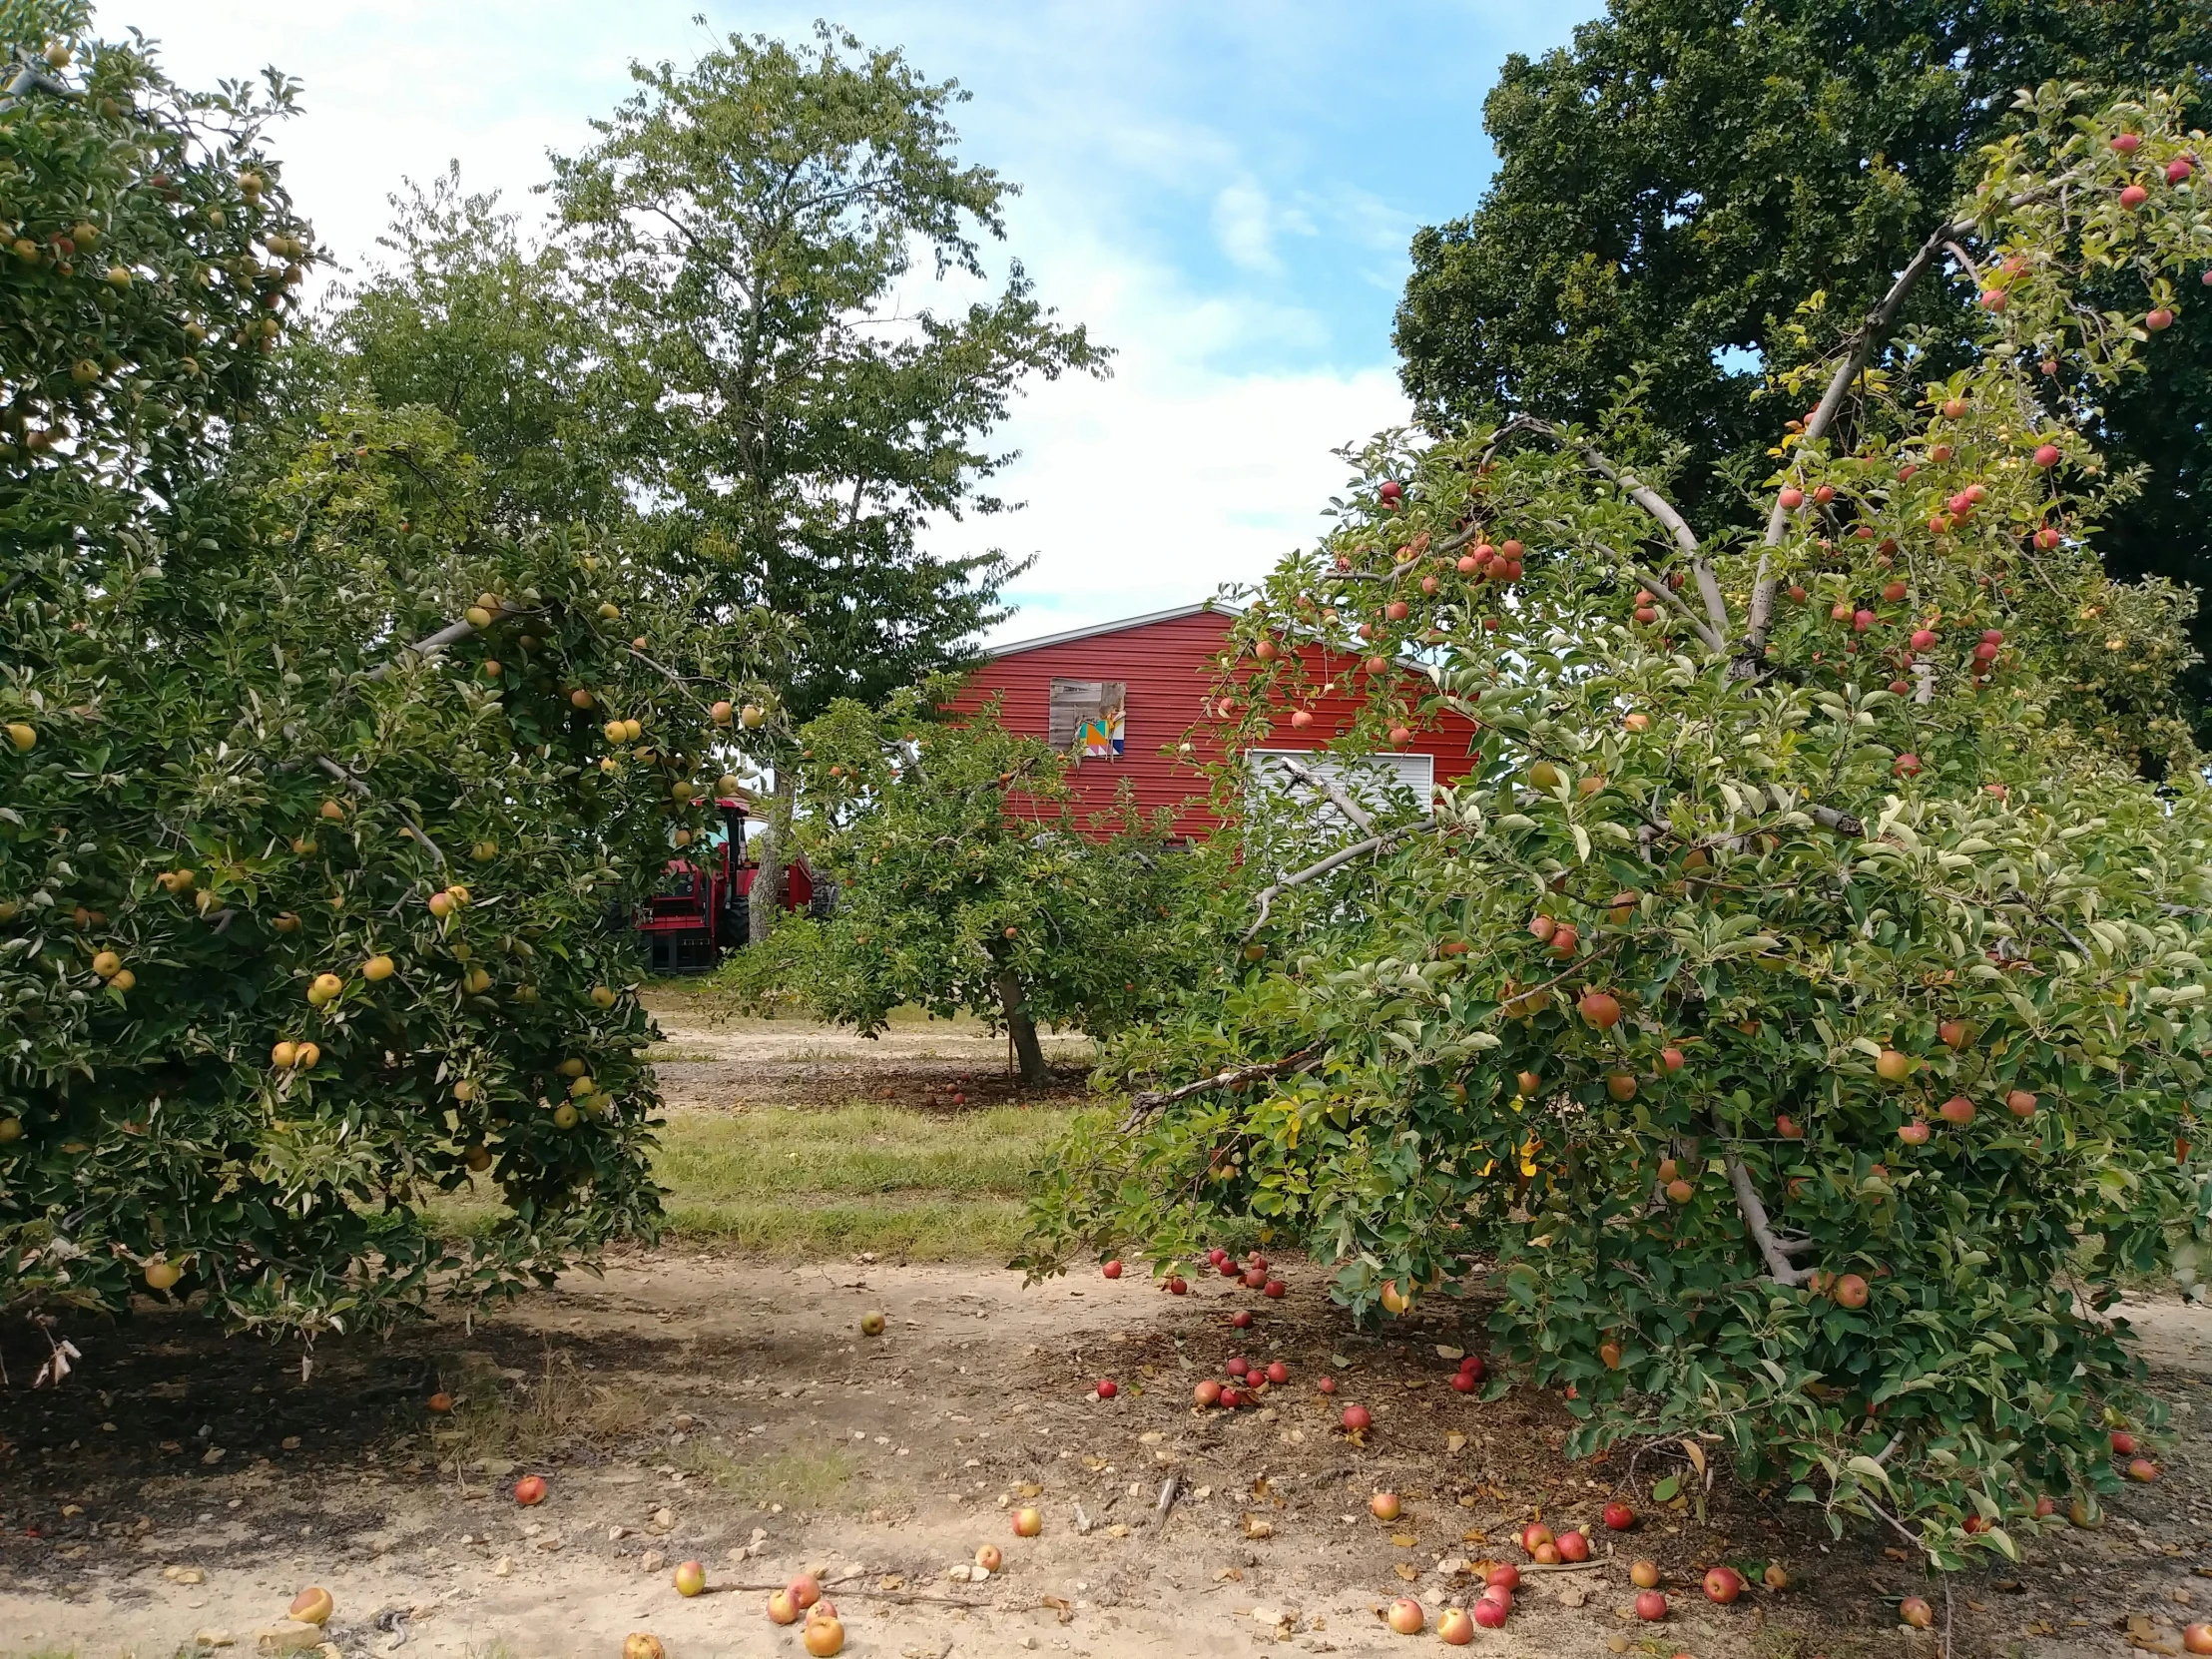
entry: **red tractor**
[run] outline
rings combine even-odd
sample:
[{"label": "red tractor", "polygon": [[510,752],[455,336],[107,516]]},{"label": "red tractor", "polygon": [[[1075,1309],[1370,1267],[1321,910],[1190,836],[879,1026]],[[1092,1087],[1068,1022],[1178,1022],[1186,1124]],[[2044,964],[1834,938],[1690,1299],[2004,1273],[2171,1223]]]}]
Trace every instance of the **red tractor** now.
[{"label": "red tractor", "polygon": [[[758,862],[747,855],[746,833],[747,805],[743,800],[721,799],[716,803],[725,824],[722,837],[668,861],[662,886],[639,906],[634,922],[645,948],[649,972],[656,974],[688,974],[712,971],[724,951],[746,945],[750,929],[750,894],[760,871]],[[819,894],[812,872],[803,857],[794,857],[785,870],[784,907],[790,909],[816,906]]]}]

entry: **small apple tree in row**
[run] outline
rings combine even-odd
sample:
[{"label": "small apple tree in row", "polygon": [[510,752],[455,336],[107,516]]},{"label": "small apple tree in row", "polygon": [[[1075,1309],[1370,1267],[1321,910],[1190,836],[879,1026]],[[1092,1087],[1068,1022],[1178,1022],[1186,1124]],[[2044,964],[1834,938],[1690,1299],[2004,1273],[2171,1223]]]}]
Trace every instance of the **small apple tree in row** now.
[{"label": "small apple tree in row", "polygon": [[1105,822],[1088,822],[1075,809],[1065,758],[1038,740],[1007,733],[993,704],[954,725],[938,724],[932,691],[900,693],[879,713],[843,700],[800,731],[812,817],[803,824],[803,841],[817,875],[835,882],[836,902],[829,917],[788,921],[740,970],[747,983],[799,1003],[819,1017],[876,1033],[899,1005],[916,1005],[942,1017],[966,1011],[1010,1033],[1024,1082],[1039,1084],[1048,1074],[1036,1028],[1042,1023],[1104,1036],[1153,1008],[1198,964],[1213,958],[1212,908],[1195,901],[1205,855],[1170,848],[1166,824],[1145,820],[1127,803]]},{"label": "small apple tree in row", "polygon": [[[1254,1217],[1335,1267],[1334,1293],[1356,1316],[1406,1312],[1477,1281],[1502,1369],[1566,1392],[1577,1451],[1714,1434],[1752,1480],[1898,1530],[1947,1566],[2067,1505],[2086,1524],[2117,1477],[2109,1430],[2157,1419],[2115,1300],[2123,1276],[2168,1268],[2190,1286],[2212,1199],[2198,1124],[2211,1100],[2203,939],[2212,904],[2212,803],[2173,701],[2191,595],[2105,577],[2092,534],[2115,490],[2090,440],[2099,389],[2156,363],[2180,279],[2212,261],[2204,145],[2160,95],[2094,108],[2079,88],[2022,94],[2023,134],[1987,150],[1984,183],[1921,250],[1842,354],[1778,376],[1788,407],[1765,534],[1747,546],[1701,544],[1663,494],[1595,434],[1516,417],[1419,448],[1378,441],[1338,533],[1279,568],[1238,626],[1244,653],[1221,688],[1239,749],[1300,706],[1317,675],[1365,672],[1376,693],[1352,751],[1448,708],[1480,725],[1475,776],[1279,880],[1249,938],[1266,956],[1228,990],[1122,1039],[1110,1062],[1136,1093],[1122,1126],[1083,1133],[1034,1205],[1041,1261],[1138,1240],[1167,1272],[1225,1224]],[[1982,335],[1949,372],[1890,327],[1907,292],[1942,272],[1976,284]],[[2141,312],[2089,311],[2079,288],[2139,280]],[[1429,692],[1408,702],[1391,665],[1401,651],[1431,663]],[[1334,655],[1315,667],[1262,641],[1320,642]]]},{"label": "small apple tree in row", "polygon": [[[138,47],[67,39],[72,8],[12,6],[4,17],[50,25],[7,45],[33,53],[0,108],[0,1309],[122,1308],[136,1290],[188,1298],[241,1328],[353,1331],[418,1308],[435,1289],[481,1299],[543,1277],[616,1232],[651,1228],[649,1025],[631,990],[635,944],[603,924],[706,819],[736,702],[765,701],[756,672],[780,645],[766,623],[699,628],[694,599],[583,532],[512,541],[489,525],[478,468],[431,411],[336,407],[304,432],[270,421],[265,394],[313,245],[261,141],[290,90],[182,92]],[[481,1182],[506,1202],[464,1253],[442,1246],[424,1201]]]}]

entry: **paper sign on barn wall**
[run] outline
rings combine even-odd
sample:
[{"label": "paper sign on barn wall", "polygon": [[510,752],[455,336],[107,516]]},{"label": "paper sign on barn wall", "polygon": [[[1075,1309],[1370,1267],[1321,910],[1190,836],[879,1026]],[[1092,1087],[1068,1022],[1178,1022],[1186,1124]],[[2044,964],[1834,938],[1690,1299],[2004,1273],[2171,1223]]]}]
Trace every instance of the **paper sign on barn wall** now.
[{"label": "paper sign on barn wall", "polygon": [[1125,720],[1126,684],[1121,682],[1097,682],[1055,679],[1050,682],[1047,741],[1053,748],[1081,759],[1118,760],[1124,753],[1126,737]]}]

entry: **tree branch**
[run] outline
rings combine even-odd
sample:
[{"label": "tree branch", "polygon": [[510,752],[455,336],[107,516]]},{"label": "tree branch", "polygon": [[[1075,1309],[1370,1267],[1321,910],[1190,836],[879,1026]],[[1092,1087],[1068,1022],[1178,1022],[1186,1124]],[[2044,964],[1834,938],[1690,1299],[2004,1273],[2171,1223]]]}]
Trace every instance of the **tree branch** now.
[{"label": "tree branch", "polygon": [[1273,899],[1282,893],[1307,883],[1362,855],[1379,850],[1393,841],[1408,835],[1432,831],[1436,828],[1432,823],[1395,828],[1370,836],[1340,849],[1301,870],[1282,878],[1263,889],[1259,897],[1259,912],[1253,924],[1241,938],[1239,943],[1248,943],[1265,925],[1270,913]]},{"label": "tree branch", "polygon": [[[368,798],[371,792],[365,783],[327,756],[317,756],[314,764],[329,776],[345,785],[349,791],[362,798]],[[437,867],[443,868],[447,860],[442,851],[413,821],[402,814],[398,814],[405,831],[428,851]]]},{"label": "tree branch", "polygon": [[[464,619],[451,624],[403,648],[423,658],[433,655],[447,646],[477,633],[476,627]],[[383,681],[395,665],[388,662],[369,672],[365,678],[371,681]],[[527,614],[529,608],[502,602],[500,617]]]},{"label": "tree branch", "polygon": [[2093,952],[2060,921],[2049,913],[2034,899],[2022,890],[2015,888],[2003,896],[2002,901],[2009,900],[2020,904],[2045,925],[2056,931],[2082,958],[2085,964],[2093,960]]},{"label": "tree branch", "polygon": [[1815,805],[1804,809],[1815,823],[1834,831],[1856,837],[1863,837],[1866,832],[1866,826],[1860,818],[1824,805]]},{"label": "tree branch", "polygon": [[1710,566],[1703,557],[1698,538],[1676,508],[1657,491],[1590,444],[1571,439],[1550,423],[1532,416],[1516,416],[1492,436],[1491,451],[1510,431],[1523,430],[1541,435],[1578,453],[1586,465],[1624,492],[1664,528],[1690,563],[1713,630],[1720,640],[1712,648],[1724,652],[1731,625],[1726,605]]},{"label": "tree branch", "polygon": [[[1812,1276],[1811,1271],[1793,1266],[1784,1247],[1773,1232],[1767,1212],[1746,1168],[1734,1152],[1724,1152],[1724,1163],[1744,1221],[1767,1266],[1770,1277],[1780,1284],[1794,1288],[1805,1284]],[[1716,1119],[1716,1128],[1725,1131]]]},{"label": "tree branch", "polygon": [[[1839,363],[1801,438],[1801,449],[1825,435],[1841,407],[1850,386],[1866,366],[1876,348],[1888,337],[1906,298],[1945,249],[1952,249],[1978,227],[1978,218],[1970,217],[1947,222],[1932,232],[1866,318],[1849,351]],[[1771,508],[1763,545],[1772,550],[1786,540],[1789,515],[1778,502]],[[2009,199],[2004,206],[2012,211],[2059,193],[2066,181],[2061,179]],[[1777,578],[1762,574],[1753,602],[1753,612],[1771,615],[1772,590]],[[1763,653],[1767,640],[1763,630],[1753,630],[1749,643],[1753,653]],[[1971,273],[1973,263],[1958,249],[1958,256]]]},{"label": "tree branch", "polygon": [[[1522,430],[1536,434],[1579,453],[1586,465],[1617,486],[1665,528],[1683,554],[1694,561],[1700,557],[1700,541],[1678,511],[1657,490],[1639,480],[1592,445],[1570,438],[1551,422],[1529,415],[1514,415],[1494,433],[1483,458],[1491,456],[1507,436]],[[1715,621],[1725,627],[1725,614]]]},{"label": "tree branch", "polygon": [[1679,613],[1714,653],[1724,654],[1726,650],[1726,634],[1717,634],[1709,624],[1698,616],[1662,578],[1657,577],[1634,562],[1616,553],[1615,557],[1622,557],[1626,567],[1647,590]]},{"label": "tree branch", "polygon": [[1304,1070],[1319,1060],[1325,1045],[1318,1042],[1278,1059],[1228,1069],[1170,1090],[1141,1092],[1133,1096],[1123,1127],[1130,1127],[1150,1115],[1198,1094]]},{"label": "tree branch", "polygon": [[19,54],[20,69],[7,85],[4,96],[0,96],[0,116],[12,111],[34,90],[75,101],[83,96],[78,90],[45,73],[36,60],[26,52]]},{"label": "tree branch", "polygon": [[1374,832],[1374,818],[1352,800],[1337,784],[1318,774],[1300,762],[1279,754],[1269,757],[1295,778],[1326,797],[1361,831]]}]

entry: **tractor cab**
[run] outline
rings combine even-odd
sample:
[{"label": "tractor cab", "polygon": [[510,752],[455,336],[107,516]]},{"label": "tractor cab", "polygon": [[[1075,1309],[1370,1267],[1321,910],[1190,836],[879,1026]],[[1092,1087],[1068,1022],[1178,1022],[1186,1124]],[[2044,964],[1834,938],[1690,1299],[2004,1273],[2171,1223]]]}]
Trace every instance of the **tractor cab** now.
[{"label": "tractor cab", "polygon": [[[744,947],[750,936],[750,896],[760,872],[758,861],[748,856],[746,830],[748,806],[742,798],[722,798],[716,802],[723,824],[667,862],[660,885],[639,905],[634,922],[653,974],[693,974],[713,970],[725,950]],[[817,885],[803,857],[795,857],[786,867],[784,906],[790,910],[813,904]]]}]

